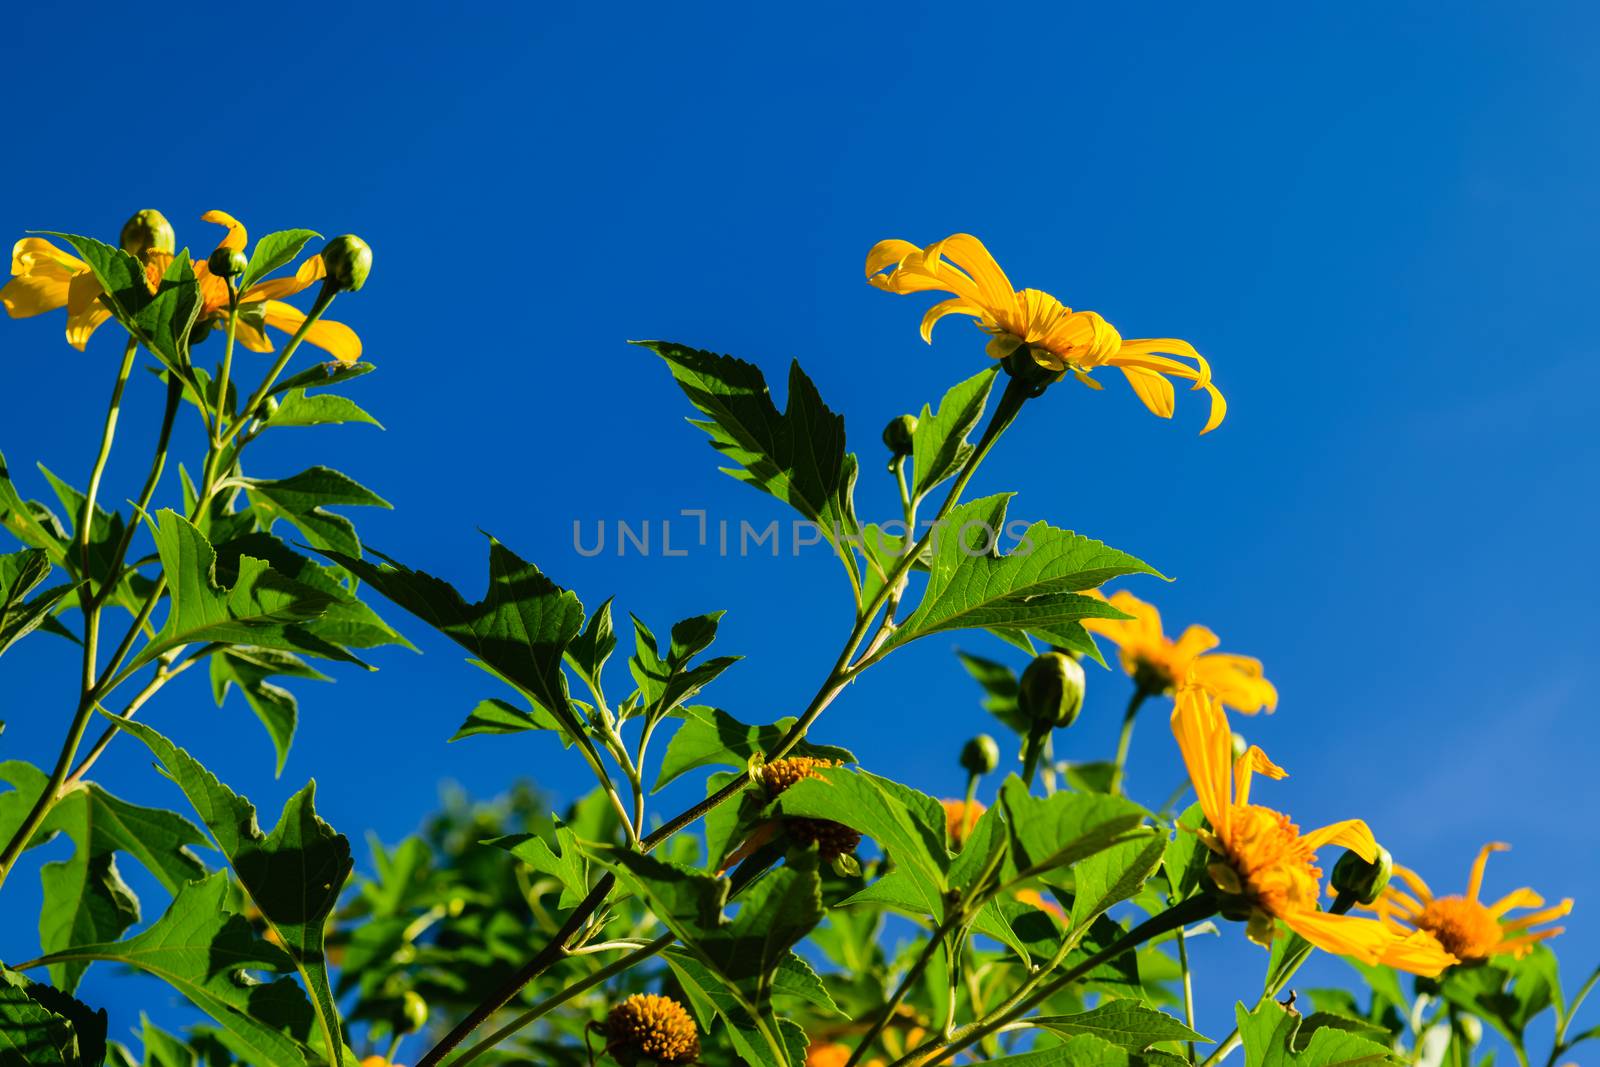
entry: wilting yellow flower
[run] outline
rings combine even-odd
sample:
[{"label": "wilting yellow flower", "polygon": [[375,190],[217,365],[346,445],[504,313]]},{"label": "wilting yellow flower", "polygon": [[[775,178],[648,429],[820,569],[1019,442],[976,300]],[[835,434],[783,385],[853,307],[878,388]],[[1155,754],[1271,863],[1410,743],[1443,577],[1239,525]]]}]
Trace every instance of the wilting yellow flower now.
[{"label": "wilting yellow flower", "polygon": [[[1569,898],[1547,908],[1543,897],[1529,888],[1519,888],[1487,906],[1479,901],[1485,867],[1489,854],[1510,848],[1505,843],[1493,842],[1482,847],[1473,865],[1465,895],[1435,896],[1419,875],[1396,863],[1393,873],[1405,883],[1411,894],[1392,883],[1372,907],[1380,920],[1397,932],[1421,931],[1462,961],[1477,961],[1501,954],[1523,957],[1539,942],[1563,933],[1561,926],[1536,931],[1531,928],[1569,914],[1574,902]],[[1508,919],[1507,914],[1518,909],[1536,909],[1531,913]]]},{"label": "wilting yellow flower", "polygon": [[986,810],[985,805],[976,801],[969,803],[963,800],[945,799],[940,801],[945,813],[948,839],[958,848],[965,842],[967,836]]},{"label": "wilting yellow flower", "polygon": [[1373,964],[1384,963],[1422,975],[1434,976],[1456,960],[1427,935],[1402,933],[1377,920],[1324,912],[1318,906],[1321,871],[1315,864],[1315,851],[1330,844],[1347,847],[1372,863],[1378,847],[1368,827],[1359,820],[1346,820],[1303,834],[1287,815],[1250,802],[1252,775],[1258,772],[1276,780],[1287,774],[1254,745],[1234,761],[1232,736],[1222,706],[1203,688],[1187,684],[1179,690],[1170,722],[1210,831],[1201,831],[1201,839],[1218,858],[1207,868],[1213,882],[1227,895],[1243,898],[1250,905],[1249,936],[1260,944],[1270,944],[1275,919],[1318,948]]},{"label": "wilting yellow flower", "polygon": [[700,1042],[695,1022],[682,1005],[670,997],[653,994],[634,994],[614,1006],[607,1017],[606,1032],[610,1041],[608,1048],[624,1049],[636,1056],[664,1064],[685,1064],[699,1058]]},{"label": "wilting yellow flower", "polygon": [[[1112,606],[1133,617],[1126,620],[1082,619],[1083,628],[1107,638],[1117,645],[1125,672],[1165,692],[1190,680],[1202,686],[1228,706],[1247,714],[1275,710],[1278,698],[1276,688],[1263,677],[1262,662],[1248,656],[1211,652],[1221,641],[1209,628],[1191,624],[1175,642],[1164,635],[1159,610],[1126,591],[1118,591],[1107,600]],[[1097,591],[1088,594],[1107,599]]]},{"label": "wilting yellow flower", "polygon": [[[12,280],[0,289],[0,299],[11,318],[29,317],[66,307],[68,313],[66,333],[68,343],[82,351],[93,332],[111,315],[99,297],[104,291],[86,263],[43,238],[29,237],[16,243],[12,257]],[[320,255],[306,259],[294,276],[260,282],[241,293],[237,339],[252,351],[273,352],[273,346],[256,321],[291,334],[300,328],[306,316],[281,298],[298,293],[326,275]],[[349,326],[321,318],[308,329],[304,339],[349,364],[359,359],[362,349],[360,339]],[[204,258],[193,263],[203,302],[198,319],[218,324],[224,320],[228,303],[227,283],[211,274]],[[201,219],[228,227],[219,248],[243,249],[249,240],[244,226],[222,211],[209,211]],[[145,256],[147,283],[154,292],[172,259],[171,253],[151,252]]]},{"label": "wilting yellow flower", "polygon": [[[1171,377],[1188,380],[1211,396],[1211,413],[1202,434],[1221,424],[1227,408],[1223,396],[1211,383],[1209,365],[1188,342],[1172,338],[1124,340],[1104,318],[1092,311],[1073,311],[1054,296],[1036,289],[1015,290],[1003,270],[976,236],[956,234],[922,248],[898,238],[882,241],[870,249],[864,269],[871,284],[896,295],[929,290],[952,293],[952,298],[931,306],[922,320],[921,334],[929,342],[933,325],[947,314],[968,314],[991,337],[986,351],[1001,360],[1025,346],[1036,364],[1055,373],[1071,372],[1087,386],[1103,388],[1090,374],[1103,365],[1120,369],[1146,407],[1160,417],[1171,418],[1176,404]],[[1170,358],[1172,354],[1195,360],[1195,366]]]}]

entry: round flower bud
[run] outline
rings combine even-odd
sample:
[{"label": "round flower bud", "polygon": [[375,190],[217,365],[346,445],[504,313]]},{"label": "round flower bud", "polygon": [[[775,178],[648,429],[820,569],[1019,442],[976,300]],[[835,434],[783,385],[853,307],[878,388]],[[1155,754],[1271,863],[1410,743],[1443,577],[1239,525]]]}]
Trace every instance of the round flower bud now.
[{"label": "round flower bud", "polygon": [[1390,881],[1393,870],[1393,861],[1389,851],[1379,846],[1376,862],[1369,862],[1353,851],[1347,849],[1337,862],[1331,876],[1331,885],[1339,895],[1364,905],[1374,904]]},{"label": "round flower bud", "polygon": [[918,424],[917,418],[906,413],[889,422],[883,431],[882,440],[893,456],[901,456],[910,454],[912,450],[912,440]]},{"label": "round flower bud", "polygon": [[358,237],[348,234],[332,238],[324,247],[321,254],[328,280],[339,289],[354,292],[362,288],[369,275],[372,263],[372,251],[366,243]]},{"label": "round flower bud", "polygon": [[1248,750],[1249,744],[1246,738],[1240,733],[1235,731],[1231,733],[1231,739],[1232,751],[1234,759],[1242,758]]},{"label": "round flower bud", "polygon": [[999,748],[994,738],[987,734],[979,734],[968,741],[963,747],[960,757],[960,764],[970,775],[979,776],[991,773],[997,768],[999,760]]},{"label": "round flower bud", "polygon": [[413,990],[407,990],[402,996],[401,1019],[395,1030],[400,1033],[411,1033],[419,1031],[425,1026],[429,1016],[429,1009],[425,1000]]},{"label": "round flower bud", "polygon": [[605,1024],[609,1050],[625,1062],[650,1061],[661,1064],[687,1064],[698,1058],[700,1051],[698,1032],[692,1018],[681,1004],[669,997],[652,994],[633,994],[612,1008]]},{"label": "round flower bud", "polygon": [[171,253],[175,251],[175,233],[170,223],[161,212],[153,209],[146,209],[138,212],[128,219],[121,230],[120,245],[123,250],[137,257],[150,252]]},{"label": "round flower bud", "polygon": [[212,275],[223,278],[231,278],[243,274],[248,265],[248,258],[241,249],[219,247],[208,256],[207,267]]},{"label": "round flower bud", "polygon": [[1072,725],[1081,710],[1084,698],[1086,681],[1082,666],[1072,657],[1060,652],[1048,652],[1035,658],[1025,670],[1020,680],[1019,705],[1024,715],[1036,724],[1047,724],[1052,727],[1063,728]]}]

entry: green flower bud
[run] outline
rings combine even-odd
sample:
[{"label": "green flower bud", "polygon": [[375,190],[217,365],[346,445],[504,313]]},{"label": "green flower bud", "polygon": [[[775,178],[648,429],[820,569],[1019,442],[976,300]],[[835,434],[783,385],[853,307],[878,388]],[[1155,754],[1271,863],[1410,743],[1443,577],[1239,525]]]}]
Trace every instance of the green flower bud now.
[{"label": "green flower bud", "polygon": [[269,396],[263,400],[259,407],[257,417],[263,420],[270,419],[279,409],[280,405],[278,400],[275,397]]},{"label": "green flower bud", "polygon": [[408,990],[403,994],[400,1022],[395,1026],[398,1033],[411,1033],[419,1031],[425,1026],[429,1016],[429,1008],[425,1000],[416,991]]},{"label": "green flower bud", "polygon": [[1232,752],[1235,760],[1243,757],[1248,750],[1249,744],[1246,738],[1241,734],[1235,731],[1231,735]]},{"label": "green flower bud", "polygon": [[999,748],[994,738],[987,734],[979,734],[968,741],[961,751],[960,764],[970,775],[977,776],[989,774],[997,768],[999,760]]},{"label": "green flower bud", "polygon": [[1048,652],[1035,658],[1025,670],[1020,681],[1019,706],[1024,715],[1035,723],[1060,728],[1070,727],[1082,708],[1086,683],[1084,672],[1078,661],[1061,652]]},{"label": "green flower bud", "polygon": [[354,235],[346,234],[334,238],[327,242],[321,253],[329,281],[339,289],[353,292],[361,289],[368,277],[372,263],[372,251],[364,241]]},{"label": "green flower bud", "polygon": [[153,209],[145,209],[134,214],[123,226],[120,236],[120,245],[123,250],[134,256],[142,256],[148,252],[172,253],[175,249],[175,233],[170,223],[161,212]]},{"label": "green flower bud", "polygon": [[882,440],[893,456],[903,456],[911,453],[913,436],[917,428],[918,422],[917,417],[907,414],[898,417],[887,424],[882,434]]},{"label": "green flower bud", "polygon": [[1331,878],[1332,887],[1339,895],[1364,905],[1374,904],[1391,879],[1393,868],[1393,861],[1389,851],[1379,846],[1376,862],[1368,862],[1355,852],[1350,850],[1345,851],[1334,867]]},{"label": "green flower bud", "polygon": [[215,276],[223,278],[232,278],[243,274],[248,265],[248,258],[242,250],[232,248],[220,247],[208,257],[207,264],[209,272]]}]

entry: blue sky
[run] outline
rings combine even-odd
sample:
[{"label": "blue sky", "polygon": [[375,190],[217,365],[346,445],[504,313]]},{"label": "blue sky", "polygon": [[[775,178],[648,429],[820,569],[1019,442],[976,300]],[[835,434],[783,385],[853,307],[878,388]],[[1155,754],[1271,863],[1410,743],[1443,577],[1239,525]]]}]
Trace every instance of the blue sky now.
[{"label": "blue sky", "polygon": [[[1597,385],[1592,334],[1600,76],[1587,46],[1600,26],[1587,6],[1139,7],[1037,4],[976,18],[966,4],[751,6],[480,6],[448,16],[395,4],[177,20],[109,5],[15,14],[0,57],[14,74],[0,234],[43,228],[113,235],[133,209],[158,206],[202,252],[217,240],[198,215],[222,207],[260,233],[292,226],[365,234],[377,252],[372,282],[337,307],[381,369],[351,389],[388,427],[317,430],[260,446],[262,474],[329,462],[388,497],[394,511],[360,516],[368,544],[479,591],[487,529],[594,606],[610,594],[661,631],[674,619],[726,607],[721,649],[748,657],[707,695],[748,722],[798,712],[848,628],[848,591],[825,553],[746,558],[579,555],[573,522],[664,520],[689,507],[763,526],[780,506],[722,476],[661,363],[624,340],[657,336],[743,356],[778,378],[796,355],[849,425],[867,515],[892,514],[878,429],[983,366],[980,334],[951,319],[927,347],[915,335],[923,300],[882,295],[861,280],[863,254],[879,238],[980,234],[1018,283],[1103,312],[1129,336],[1185,336],[1210,358],[1232,408],[1223,428],[1202,440],[1203,400],[1182,394],[1173,423],[1149,417],[1119,380],[1098,394],[1065,383],[1028,411],[979,478],[983,491],[1020,488],[1016,512],[1070,526],[1140,555],[1177,580],[1136,584],[1178,626],[1200,620],[1264,662],[1284,697],[1279,714],[1243,727],[1295,776],[1259,796],[1308,825],[1356,815],[1439,888],[1459,885],[1483,840],[1516,844],[1489,867],[1491,892],[1525,884],[1580,900],[1561,945],[1571,983],[1600,956],[1587,888],[1600,878],[1592,699]],[[425,654],[381,653],[378,673],[300,689],[302,726],[283,778],[274,781],[268,740],[242,705],[214,709],[199,678],[157,703],[149,719],[270,813],[309,776],[336,827],[393,841],[414,828],[450,778],[485,796],[528,776],[559,801],[583,787],[582,770],[543,737],[443,741],[491,685],[453,649],[396,617]],[[816,728],[880,772],[949,796],[960,741],[988,724],[951,650],[1005,653],[981,637],[913,645],[856,684]],[[5,402],[0,447],[35,495],[34,460],[82,482],[118,352],[110,331],[77,354],[54,319],[0,323]],[[5,757],[49,761],[70,711],[68,648],[37,637],[1,662]],[[1203,1032],[1225,1032],[1233,996],[1252,996],[1262,960],[1235,929],[1197,949]],[[106,496],[133,495],[159,406],[155,382],[136,380]],[[1064,742],[1075,759],[1110,753],[1126,679],[1095,671],[1089,711]],[[1134,793],[1158,804],[1179,772],[1169,733],[1153,711],[1135,738]],[[100,779],[131,800],[180,802],[140,750],[120,745],[101,763]],[[93,971],[84,988],[123,1033],[163,994]],[[32,954],[33,876],[9,884],[0,958]],[[1339,964],[1319,961],[1307,984],[1341,976]]]}]

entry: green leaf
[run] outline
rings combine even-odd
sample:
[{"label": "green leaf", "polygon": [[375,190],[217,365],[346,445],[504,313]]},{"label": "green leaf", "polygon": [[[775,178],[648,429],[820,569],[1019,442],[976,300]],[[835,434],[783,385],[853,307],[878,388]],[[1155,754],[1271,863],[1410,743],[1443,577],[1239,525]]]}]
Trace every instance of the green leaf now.
[{"label": "green leaf", "polygon": [[945,392],[936,414],[924,404],[912,441],[915,478],[912,489],[913,500],[920,501],[936,486],[959,471],[975,448],[965,439],[981,418],[999,369],[991,366]]},{"label": "green leaf", "polygon": [[0,654],[45,622],[53,608],[73,587],[65,585],[46,591],[31,601],[26,600],[27,595],[48,577],[52,569],[47,553],[41,549],[26,549],[15,553],[0,556]]},{"label": "green leaf", "polygon": [[1198,832],[1204,825],[1206,819],[1197,802],[1191,805],[1177,819],[1175,832],[1166,848],[1163,863],[1172,903],[1176,903],[1195,895],[1203,885],[1201,877],[1212,853],[1201,843]]},{"label": "green leaf", "polygon": [[603,692],[602,675],[604,667],[617,644],[612,618],[612,598],[607,598],[592,615],[583,630],[569,645],[566,651],[566,660],[595,693]]},{"label": "green leaf", "polygon": [[323,947],[324,927],[352,867],[349,843],[314,813],[314,781],[289,799],[278,824],[270,834],[261,833],[254,806],[221,783],[194,758],[147,725],[123,719],[112,720],[146,744],[189,799],[245,889],[290,956],[311,996],[325,1050],[342,1049],[339,1015],[331,993]]},{"label": "green leaf", "polygon": [[1013,628],[1054,627],[1092,617],[1121,617],[1121,613],[1099,599],[1078,595],[1122,574],[1157,572],[1133,557],[1085,537],[1038,522],[1029,526],[1008,555],[991,554],[1007,530],[1006,515],[1009,493],[965,503],[952,510],[934,540],[934,556],[926,588],[917,609],[883,646],[891,649],[927,634],[963,628]]},{"label": "green leaf", "polygon": [[1159,868],[1167,843],[1165,836],[1148,829],[1143,837],[1117,844],[1077,861],[1073,868],[1074,892],[1070,918],[1075,928],[1084,926],[1116,904],[1135,896],[1149,877]]},{"label": "green leaf", "polygon": [[0,454],[0,524],[25,545],[45,550],[53,564],[64,565],[69,538],[59,522],[43,505],[23,499],[14,486],[3,454]]},{"label": "green leaf", "polygon": [[[658,790],[684,773],[708,766],[746,767],[753,756],[772,751],[798,720],[792,717],[786,717],[764,726],[745,725],[721,709],[701,706],[687,706],[682,709],[684,722],[672,737],[662,758],[654,790]],[[854,756],[847,750],[838,747],[812,745],[802,741],[790,754],[855,763]]]},{"label": "green leaf", "polygon": [[46,985],[30,982],[17,972],[0,967],[0,1067],[99,1067],[106,1055],[107,1016],[105,1010],[93,1011],[70,996]]},{"label": "green leaf", "polygon": [[1088,1011],[1071,1015],[1041,1016],[1030,1019],[1031,1024],[1069,1037],[1082,1034],[1091,1034],[1127,1051],[1137,1053],[1146,1051],[1154,1044],[1165,1041],[1206,1042],[1211,1041],[1169,1015],[1144,1006],[1133,1000],[1119,999],[1107,1001]]},{"label": "green leaf", "polygon": [[289,677],[325,681],[331,680],[291,653],[269,648],[246,646],[232,646],[220,650],[210,656],[210,676],[214,700],[221,707],[230,687],[236,687],[266,729],[274,747],[276,758],[275,774],[281,775],[297,725],[298,705],[293,693],[267,680],[274,677]]},{"label": "green leaf", "polygon": [[277,395],[299,389],[307,390],[327,387],[345,382],[369,373],[376,369],[374,364],[361,362],[347,364],[335,360],[316,365],[280,381],[271,390],[269,395]]},{"label": "green leaf", "polygon": [[359,555],[362,549],[353,524],[347,517],[326,510],[329,505],[392,507],[389,503],[344,474],[326,467],[316,466],[286,479],[243,479],[253,504],[271,520],[281,518],[296,526],[315,548]]},{"label": "green leaf", "polygon": [[904,871],[924,915],[943,916],[949,857],[945,844],[945,814],[939,801],[901,785],[866,772],[837,767],[820,771],[821,778],[806,778],[789,787],[774,804],[784,815],[836,821],[871,838]]},{"label": "green leaf", "polygon": [[1018,704],[1019,682],[1016,672],[1004,664],[958,650],[957,656],[970,675],[982,686],[984,693],[983,707],[1004,725],[1020,735],[1028,734],[1033,723],[1020,711]]},{"label": "green leaf", "polygon": [[266,428],[297,427],[350,423],[365,423],[383,428],[380,422],[349,398],[334,394],[307,395],[304,388],[291,390],[284,395],[280,405],[264,423]]},{"label": "green leaf", "polygon": [[681,949],[669,949],[662,955],[684,991],[702,1030],[708,1031],[716,1018],[722,1020],[741,1063],[753,1067],[780,1067],[784,1064],[800,1067],[804,1062],[806,1039],[803,1031],[787,1020],[775,1020],[764,1014],[763,1021],[782,1049],[782,1059],[759,1029],[750,1011],[741,1001],[741,996],[723,979],[696,957]]},{"label": "green leaf", "polygon": [[129,333],[181,377],[187,374],[189,336],[203,304],[199,287],[187,249],[179,252],[166,271],[155,294],[151,294],[144,264],[126,252],[91,238],[56,232],[42,231],[69,243],[86,263],[102,286],[101,301]]},{"label": "green leaf", "polygon": [[997,805],[984,810],[962,842],[961,851],[951,865],[948,880],[951,888],[964,890],[974,886],[985,872],[996,872],[999,853],[1009,845],[1009,831],[1005,821],[1004,809]]},{"label": "green leaf", "polygon": [[309,241],[322,236],[314,231],[303,229],[292,229],[268,234],[258,239],[251,254],[246,268],[238,283],[238,288],[242,291],[294,260]]},{"label": "green leaf", "polygon": [[858,471],[857,458],[846,450],[844,420],[824,405],[814,385],[796,363],[791,364],[787,407],[779,413],[760,369],[738,359],[660,341],[638,342],[663,358],[688,399],[708,418],[691,422],[708,433],[712,445],[737,466],[723,468],[725,473],[786,502],[815,524],[844,559],[850,555],[841,545],[858,531],[852,496]]},{"label": "green leaf", "polygon": [[149,928],[124,941],[78,946],[45,957],[53,965],[97,960],[128,965],[163,980],[217,1022],[248,1053],[250,1062],[269,1067],[305,1067],[309,1051],[305,1046],[313,1024],[313,1009],[301,987],[289,976],[265,982],[251,973],[288,971],[294,962],[281,950],[257,938],[246,919],[231,910],[227,874],[220,872],[183,887],[164,915]]},{"label": "green leaf", "polygon": [[637,616],[632,618],[635,631],[635,652],[629,661],[630,671],[638,686],[644,704],[643,713],[647,722],[653,723],[674,712],[740,658],[731,656],[715,657],[691,668],[690,661],[712,643],[722,611],[710,615],[684,620],[673,626],[671,644],[665,657],[661,655],[654,635]]},{"label": "green leaf", "polygon": [[1440,994],[1446,1001],[1483,1019],[1520,1050],[1524,1047],[1524,1035],[1531,1020],[1552,1005],[1558,981],[1554,956],[1546,946],[1538,946],[1521,960],[1501,958],[1471,967],[1452,967],[1440,978]]},{"label": "green leaf", "polygon": [[1346,1031],[1328,1027],[1317,1030],[1301,1051],[1295,1050],[1302,1021],[1299,1014],[1268,998],[1253,1013],[1242,1003],[1236,1005],[1236,1017],[1245,1052],[1245,1067],[1346,1067],[1361,1064],[1390,1062],[1389,1048]]},{"label": "green leaf", "polygon": [[500,735],[537,730],[550,730],[558,732],[562,738],[563,747],[570,747],[572,740],[562,725],[548,710],[535,704],[530,712],[503,700],[491,698],[480,702],[449,740],[453,742],[467,737],[479,735]]},{"label": "green leaf", "polygon": [[1081,1034],[1069,1038],[1061,1044],[1047,1049],[1013,1056],[1005,1056],[985,1061],[987,1067],[1130,1067],[1138,1062],[1132,1054],[1094,1034]]},{"label": "green leaf", "polygon": [[560,908],[575,908],[589,893],[589,886],[586,861],[576,841],[576,835],[568,826],[558,823],[555,828],[557,848],[553,850],[545,839],[535,834],[521,833],[487,840],[481,843],[505,850],[536,871],[556,879],[562,888],[559,904]]},{"label": "green leaf", "polygon": [[131,672],[175,648],[193,643],[220,642],[310,652],[332,659],[354,660],[348,653],[311,635],[297,625],[325,613],[332,598],[277,574],[262,560],[240,555],[236,580],[230,589],[217,583],[216,553],[209,541],[193,524],[170,509],[161,510],[155,538],[167,581],[171,609],[161,629],[135,656],[125,671]]},{"label": "green leaf", "polygon": [[325,554],[392,601],[450,637],[538,705],[549,710],[575,740],[585,729],[572,705],[562,664],[566,650],[582,630],[585,611],[575,595],[552,582],[539,571],[490,537],[489,587],[482,601],[469,604],[450,584],[423,572],[410,570],[378,552],[382,566],[327,549]]},{"label": "green leaf", "polygon": [[1020,778],[1012,774],[1002,786],[1000,797],[1013,835],[1012,859],[1021,873],[1039,874],[1072,864],[1119,843],[1124,836],[1142,827],[1145,810],[1125,798],[1085,793],[1059,793],[1043,798],[1031,796]]}]

